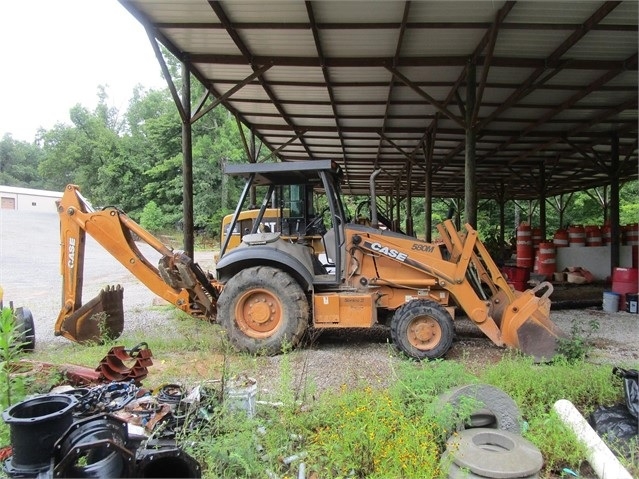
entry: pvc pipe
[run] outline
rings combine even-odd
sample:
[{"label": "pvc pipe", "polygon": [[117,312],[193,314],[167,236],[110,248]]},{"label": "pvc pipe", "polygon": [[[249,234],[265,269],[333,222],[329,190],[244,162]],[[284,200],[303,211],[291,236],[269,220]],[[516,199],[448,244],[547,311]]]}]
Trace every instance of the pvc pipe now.
[{"label": "pvc pipe", "polygon": [[575,433],[577,437],[587,448],[587,457],[588,461],[597,475],[601,479],[632,479],[631,475],[621,464],[617,458],[569,400],[561,399],[554,404],[553,408],[558,414],[562,421]]}]

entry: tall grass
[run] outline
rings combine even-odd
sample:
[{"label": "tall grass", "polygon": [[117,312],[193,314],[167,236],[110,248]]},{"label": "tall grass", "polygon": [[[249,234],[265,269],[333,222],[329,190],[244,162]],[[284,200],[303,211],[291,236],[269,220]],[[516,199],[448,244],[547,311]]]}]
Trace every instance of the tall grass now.
[{"label": "tall grass", "polygon": [[[299,362],[297,352],[285,352],[279,360],[279,373],[272,383],[257,385],[271,389],[266,404],[259,405],[255,418],[221,404],[207,405],[206,419],[193,428],[179,431],[179,443],[202,463],[204,478],[296,477],[300,467],[317,477],[406,478],[433,478],[445,476],[447,464],[442,458],[446,440],[454,431],[460,417],[469,412],[472,405],[462,405],[467,411],[456,411],[455,422],[437,400],[441,394],[456,386],[472,383],[486,383],[502,389],[518,404],[526,425],[524,435],[541,450],[545,460],[541,478],[558,477],[564,468],[584,472],[585,452],[583,447],[552,411],[553,403],[559,399],[568,399],[586,416],[598,406],[623,402],[620,380],[612,375],[610,367],[584,362],[559,361],[549,365],[538,365],[518,355],[507,356],[497,364],[469,368],[457,361],[433,361],[429,362],[393,361],[393,382],[386,390],[363,384],[350,384],[336,390],[317,391],[316,385],[303,373],[308,364]],[[154,353],[153,384],[144,384],[153,387],[169,381],[189,386],[208,379],[223,379],[241,372],[256,373],[263,359],[232,352],[224,342],[218,328],[184,315],[178,315],[176,329],[170,336],[125,334],[117,343],[132,346],[144,339]],[[65,362],[94,365],[103,357],[109,345],[80,346],[71,344],[63,346]],[[60,348],[44,353],[44,360],[60,359]],[[634,473],[639,471],[636,455],[627,466]]]}]

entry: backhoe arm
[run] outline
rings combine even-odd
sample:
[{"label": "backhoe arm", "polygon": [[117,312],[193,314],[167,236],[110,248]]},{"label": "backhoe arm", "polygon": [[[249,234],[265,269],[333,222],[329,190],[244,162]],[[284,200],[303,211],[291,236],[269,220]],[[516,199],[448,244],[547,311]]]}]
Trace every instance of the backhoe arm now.
[{"label": "backhoe arm", "polygon": [[[214,321],[216,312],[215,306],[219,291],[213,281],[186,255],[173,251],[118,209],[110,207],[96,212],[82,196],[77,185],[68,185],[58,205],[60,220],[61,248],[61,272],[63,280],[62,307],[55,326],[55,333],[74,341],[82,342],[103,340],[104,336],[117,337],[123,330],[123,311],[122,300],[123,292],[121,287],[108,287],[90,302],[82,305],[82,292],[85,240],[87,233],[93,238],[154,293],[187,313]],[[134,237],[146,243],[162,255],[157,268],[148,261],[137,247]]]}]

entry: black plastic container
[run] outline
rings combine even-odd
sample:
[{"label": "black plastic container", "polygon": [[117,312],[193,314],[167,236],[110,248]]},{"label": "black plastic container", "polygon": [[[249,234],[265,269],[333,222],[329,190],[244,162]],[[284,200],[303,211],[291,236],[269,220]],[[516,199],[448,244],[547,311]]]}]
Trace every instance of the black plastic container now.
[{"label": "black plastic container", "polygon": [[639,293],[626,293],[626,312],[635,314],[639,314]]}]

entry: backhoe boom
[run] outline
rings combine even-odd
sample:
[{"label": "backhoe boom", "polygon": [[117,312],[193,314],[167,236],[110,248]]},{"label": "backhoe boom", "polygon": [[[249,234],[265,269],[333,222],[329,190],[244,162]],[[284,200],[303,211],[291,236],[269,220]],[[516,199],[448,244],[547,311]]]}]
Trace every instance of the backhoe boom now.
[{"label": "backhoe boom", "polygon": [[[209,279],[199,266],[183,253],[173,251],[120,210],[110,207],[96,212],[82,196],[77,186],[69,184],[57,206],[60,217],[61,251],[61,272],[63,279],[63,291],[62,308],[55,324],[55,333],[77,342],[98,341],[104,339],[104,335],[118,337],[124,326],[121,286],[107,288],[91,301],[82,306],[82,294],[85,240],[87,233],[154,293],[189,314],[214,320],[216,313],[216,301],[219,294],[217,283]],[[135,236],[162,255],[157,268],[150,263],[141,252],[135,242]]]}]

